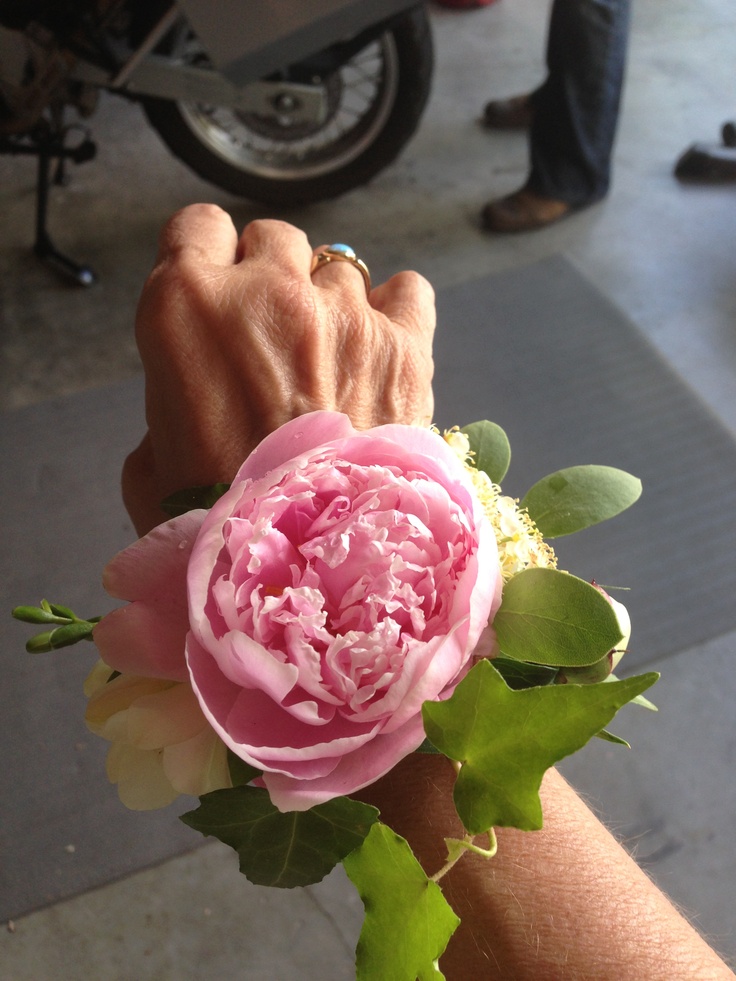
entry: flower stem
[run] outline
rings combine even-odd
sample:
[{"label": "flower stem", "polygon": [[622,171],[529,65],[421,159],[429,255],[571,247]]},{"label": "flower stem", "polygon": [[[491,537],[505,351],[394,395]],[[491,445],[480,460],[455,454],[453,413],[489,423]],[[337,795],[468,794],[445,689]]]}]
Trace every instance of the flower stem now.
[{"label": "flower stem", "polygon": [[494,857],[497,851],[497,840],[493,827],[487,833],[489,841],[489,848],[483,848],[475,843],[473,836],[468,833],[461,839],[455,838],[446,838],[445,840],[448,850],[448,858],[446,862],[437,873],[430,877],[431,881],[438,883],[454,866],[466,851],[472,852],[486,859],[490,859]]}]

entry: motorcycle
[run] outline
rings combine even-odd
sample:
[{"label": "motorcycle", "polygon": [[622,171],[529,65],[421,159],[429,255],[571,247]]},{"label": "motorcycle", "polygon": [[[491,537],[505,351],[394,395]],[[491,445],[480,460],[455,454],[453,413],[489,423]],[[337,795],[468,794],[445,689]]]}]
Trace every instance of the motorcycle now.
[{"label": "motorcycle", "polygon": [[277,5],[271,0],[177,0],[0,0],[0,152],[37,156],[38,171],[35,251],[84,283],[86,273],[55,250],[45,229],[50,161],[58,161],[55,181],[61,181],[65,160],[81,163],[94,157],[95,145],[88,136],[69,147],[67,137],[79,127],[66,124],[70,110],[85,119],[93,115],[100,89],[140,102],[148,120],[172,152],[200,176],[229,192],[270,206],[291,206],[333,197],[365,183],[394,160],[417,128],[429,94],[433,65],[433,50],[427,10],[415,0],[282,0]]}]

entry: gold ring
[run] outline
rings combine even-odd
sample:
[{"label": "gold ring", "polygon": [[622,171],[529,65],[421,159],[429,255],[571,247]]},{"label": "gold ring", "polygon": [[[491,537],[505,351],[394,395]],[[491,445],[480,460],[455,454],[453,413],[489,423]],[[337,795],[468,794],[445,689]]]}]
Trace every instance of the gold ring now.
[{"label": "gold ring", "polygon": [[371,278],[367,265],[359,258],[351,247],[342,243],[334,243],[315,255],[312,260],[310,274],[312,274],[323,265],[327,264],[333,261],[347,261],[359,270],[363,278],[367,295],[371,289]]}]

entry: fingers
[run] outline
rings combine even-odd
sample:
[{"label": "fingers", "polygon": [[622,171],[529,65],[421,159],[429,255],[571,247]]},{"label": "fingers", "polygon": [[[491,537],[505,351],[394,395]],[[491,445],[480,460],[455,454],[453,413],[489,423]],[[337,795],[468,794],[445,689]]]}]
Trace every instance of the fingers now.
[{"label": "fingers", "polygon": [[410,331],[431,340],[436,326],[436,315],[434,291],[428,281],[418,273],[406,271],[396,274],[385,283],[373,288],[370,297],[370,303],[373,308],[385,315],[388,319]]},{"label": "fingers", "polygon": [[[369,280],[352,261],[338,258],[333,258],[328,261],[321,262],[312,272],[312,280],[314,287],[339,292],[354,301],[362,305],[367,299],[367,289]],[[322,245],[314,250],[313,257],[317,257],[331,248],[327,245]]]},{"label": "fingers", "polygon": [[249,223],[244,229],[239,240],[237,250],[237,260],[248,267],[254,263],[275,267],[298,279],[308,278],[311,264],[312,250],[303,231],[285,222],[267,219],[261,219]]},{"label": "fingers", "polygon": [[158,265],[172,259],[187,265],[188,260],[203,266],[231,266],[237,262],[253,259],[268,265],[276,265],[291,275],[309,276],[312,252],[304,232],[284,222],[273,220],[258,220],[248,223],[239,238],[229,214],[214,204],[196,204],[187,207],[174,214],[164,227],[159,240]]},{"label": "fingers", "polygon": [[231,265],[235,260],[238,237],[230,216],[218,206],[210,204],[195,204],[182,209],[171,217],[162,230],[159,241],[157,264],[172,260],[188,261],[204,265]]}]

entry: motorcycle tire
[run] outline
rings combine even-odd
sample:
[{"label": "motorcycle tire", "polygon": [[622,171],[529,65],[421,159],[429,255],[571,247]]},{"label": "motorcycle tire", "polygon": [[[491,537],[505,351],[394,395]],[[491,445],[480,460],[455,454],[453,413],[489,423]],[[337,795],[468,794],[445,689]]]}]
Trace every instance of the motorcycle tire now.
[{"label": "motorcycle tire", "polygon": [[[230,193],[272,206],[295,206],[334,197],[364,184],[393,161],[416,130],[429,95],[433,66],[433,48],[428,15],[422,5],[396,18],[378,38],[371,40],[345,64],[320,79],[330,109],[328,119],[320,125],[283,126],[275,119],[197,103],[148,98],[142,100],[146,116],[173,153],[200,176]],[[185,57],[190,63],[205,60],[198,40],[188,33],[193,46]]]}]

